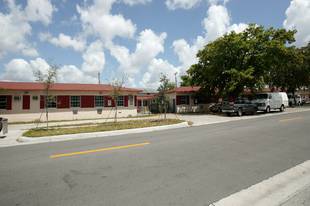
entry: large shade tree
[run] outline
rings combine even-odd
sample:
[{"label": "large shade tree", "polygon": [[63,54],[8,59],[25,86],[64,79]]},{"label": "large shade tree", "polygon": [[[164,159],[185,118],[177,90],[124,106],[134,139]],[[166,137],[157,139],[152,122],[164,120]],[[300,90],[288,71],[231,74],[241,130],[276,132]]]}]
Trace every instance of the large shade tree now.
[{"label": "large shade tree", "polygon": [[[270,28],[266,29],[262,26],[252,24],[244,31],[240,33],[231,32],[206,45],[203,49],[198,52],[197,56],[199,61],[190,67],[186,75],[182,77],[182,85],[197,85],[201,86],[205,93],[210,97],[237,96],[246,89],[255,90],[260,89],[267,84],[272,84],[276,86],[288,86],[283,84],[286,78],[275,81],[280,68],[285,72],[300,62],[300,57],[294,47],[287,46],[295,41],[294,37],[295,31],[288,31],[284,29],[278,29]],[[280,61],[284,59],[286,61]]]}]

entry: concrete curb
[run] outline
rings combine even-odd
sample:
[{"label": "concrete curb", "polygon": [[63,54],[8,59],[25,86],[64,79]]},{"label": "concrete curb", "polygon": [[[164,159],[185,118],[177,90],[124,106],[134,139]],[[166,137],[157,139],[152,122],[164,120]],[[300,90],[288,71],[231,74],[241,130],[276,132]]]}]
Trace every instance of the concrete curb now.
[{"label": "concrete curb", "polygon": [[172,129],[180,128],[189,127],[188,123],[187,122],[183,122],[181,123],[170,125],[166,125],[153,127],[149,127],[132,129],[128,129],[112,131],[100,132],[89,133],[73,134],[67,135],[49,136],[34,138],[26,137],[22,136],[17,139],[19,142],[32,144],[35,143],[53,142],[64,141],[82,139],[96,138],[97,137],[115,136],[127,134],[132,134],[148,132],[165,130]]},{"label": "concrete curb", "polygon": [[280,206],[296,195],[298,193],[310,185],[310,160],[305,162],[270,178],[250,187],[246,189],[231,195],[227,197],[209,205],[210,206],[267,206]]}]

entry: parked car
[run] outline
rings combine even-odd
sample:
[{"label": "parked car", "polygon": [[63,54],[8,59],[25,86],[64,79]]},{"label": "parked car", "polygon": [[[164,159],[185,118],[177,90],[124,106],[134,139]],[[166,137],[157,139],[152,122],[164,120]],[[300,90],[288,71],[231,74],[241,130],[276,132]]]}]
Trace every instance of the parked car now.
[{"label": "parked car", "polygon": [[225,113],[229,116],[233,114],[235,114],[239,116],[241,116],[245,113],[256,114],[257,110],[257,106],[256,104],[251,102],[248,98],[242,97],[243,98],[238,97],[234,102],[227,101],[223,101],[221,110],[222,110],[223,113]]},{"label": "parked car", "polygon": [[214,113],[218,113],[221,112],[222,103],[212,103],[211,105],[210,103],[209,110],[210,111]]},{"label": "parked car", "polygon": [[289,104],[289,106],[297,105],[299,106],[303,104],[304,102],[301,96],[302,95],[295,94],[297,95],[288,94]]},{"label": "parked car", "polygon": [[263,111],[267,113],[268,113],[272,110],[278,110],[278,109],[282,112],[284,111],[287,106],[288,108],[289,103],[287,94],[284,92],[274,92],[272,93],[260,93],[255,96],[255,101],[254,99],[253,103],[256,103],[259,111]]}]

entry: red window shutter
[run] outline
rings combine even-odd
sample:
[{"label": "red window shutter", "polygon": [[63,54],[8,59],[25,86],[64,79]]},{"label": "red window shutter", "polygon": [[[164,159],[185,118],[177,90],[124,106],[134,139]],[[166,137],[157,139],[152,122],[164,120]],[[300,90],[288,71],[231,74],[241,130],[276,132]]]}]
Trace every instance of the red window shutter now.
[{"label": "red window shutter", "polygon": [[108,107],[109,96],[108,98],[108,96],[104,96],[104,107]]},{"label": "red window shutter", "polygon": [[40,109],[44,109],[45,107],[45,96],[41,95],[40,96]]},{"label": "red window shutter", "polygon": [[70,97],[68,96],[57,96],[57,108],[70,108],[70,99],[69,101]]},{"label": "red window shutter", "polygon": [[30,108],[30,95],[23,95],[22,104],[22,106],[23,110],[29,110]]},{"label": "red window shutter", "polygon": [[180,96],[176,96],[176,105],[180,105]]},{"label": "red window shutter", "polygon": [[137,96],[134,96],[134,106],[137,106]]},{"label": "red window shutter", "polygon": [[143,101],[139,100],[138,101],[138,105],[139,107],[143,104],[140,103]]},{"label": "red window shutter", "polygon": [[6,107],[8,107],[5,109],[9,110],[12,110],[12,96],[10,95],[5,96],[7,97],[7,103]]},{"label": "red window shutter", "polygon": [[111,99],[112,103],[112,107],[115,107],[115,101],[112,97]]},{"label": "red window shutter", "polygon": [[124,106],[127,107],[128,107],[128,96],[124,96]]},{"label": "red window shutter", "polygon": [[81,108],[93,108],[94,106],[94,96],[81,96]]}]

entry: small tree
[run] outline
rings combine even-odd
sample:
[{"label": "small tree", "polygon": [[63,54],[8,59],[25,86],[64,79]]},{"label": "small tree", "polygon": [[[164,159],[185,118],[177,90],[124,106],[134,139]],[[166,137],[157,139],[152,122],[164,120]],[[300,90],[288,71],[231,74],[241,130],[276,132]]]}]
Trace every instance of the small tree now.
[{"label": "small tree", "polygon": [[112,99],[114,102],[115,111],[114,120],[115,124],[117,121],[117,115],[118,107],[117,102],[118,98],[122,95],[122,90],[123,86],[125,83],[125,79],[126,79],[124,75],[121,79],[114,79],[111,84],[112,88],[112,92],[111,95]]},{"label": "small tree", "polygon": [[58,67],[57,65],[49,65],[49,68],[46,74],[44,74],[39,70],[33,74],[36,76],[36,81],[40,82],[44,84],[45,103],[44,108],[45,106],[46,120],[46,126],[47,130],[49,129],[48,124],[49,120],[49,116],[48,105],[50,101],[55,97],[51,96],[49,92],[52,84],[55,83],[57,75],[57,71]]},{"label": "small tree", "polygon": [[161,114],[163,109],[164,111],[164,117],[166,120],[166,115],[168,106],[169,104],[169,100],[167,96],[167,92],[170,90],[175,88],[175,84],[171,82],[169,82],[169,80],[167,76],[163,74],[161,74],[160,81],[160,85],[157,90],[159,92],[158,97],[160,108],[160,110]]}]

